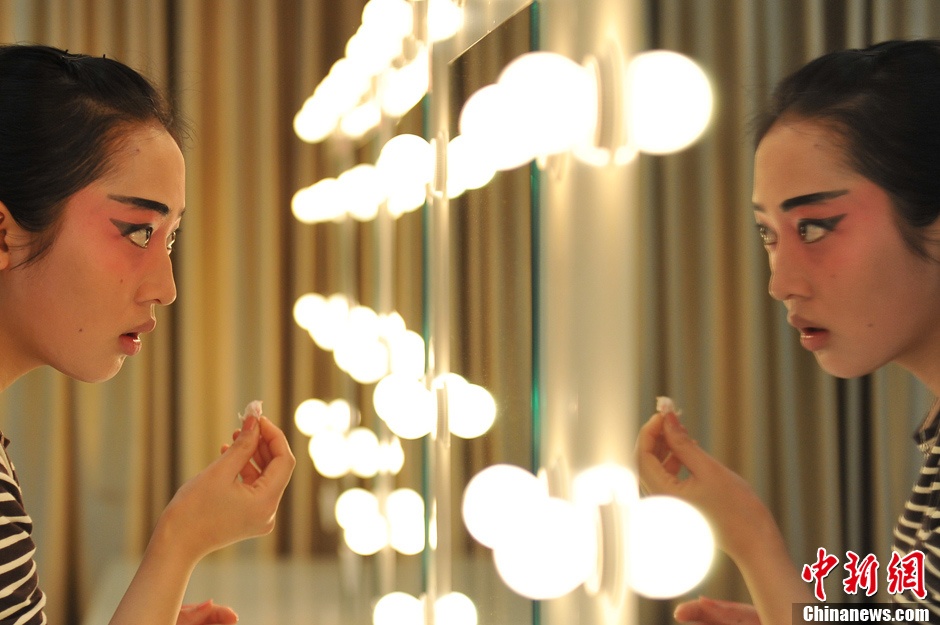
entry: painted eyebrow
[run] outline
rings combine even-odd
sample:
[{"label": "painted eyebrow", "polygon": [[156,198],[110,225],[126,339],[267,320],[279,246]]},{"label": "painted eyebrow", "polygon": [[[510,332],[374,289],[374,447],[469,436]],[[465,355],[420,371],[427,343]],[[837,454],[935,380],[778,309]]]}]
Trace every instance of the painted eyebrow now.
[{"label": "painted eyebrow", "polygon": [[[113,194],[109,194],[108,197],[113,200],[139,208],[156,212],[164,216],[169,215],[170,211],[169,207],[165,204],[157,201],[138,197]],[[185,208],[181,213],[185,212]]]},{"label": "painted eyebrow", "polygon": [[[783,212],[786,212],[801,206],[816,204],[848,194],[847,188],[841,190],[835,190],[812,193],[793,197],[781,202],[780,207]],[[761,212],[764,210],[762,206],[755,204],[754,209]]]}]

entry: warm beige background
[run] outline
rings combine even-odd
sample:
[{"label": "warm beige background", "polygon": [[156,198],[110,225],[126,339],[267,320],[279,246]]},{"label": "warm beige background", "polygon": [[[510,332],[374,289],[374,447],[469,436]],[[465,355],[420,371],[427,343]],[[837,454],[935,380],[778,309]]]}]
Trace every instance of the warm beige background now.
[{"label": "warm beige background", "polygon": [[[76,623],[107,563],[141,553],[157,515],[180,482],[211,460],[236,424],[235,415],[250,399],[264,398],[266,412],[289,429],[300,461],[274,536],[228,550],[223,557],[334,554],[336,535],[321,520],[320,497],[336,487],[317,478],[305,456],[306,439],[291,429],[292,409],[308,396],[332,399],[347,390],[333,363],[290,320],[292,302],[307,290],[328,294],[348,286],[350,240],[359,269],[354,286],[366,302],[376,287],[370,230],[357,226],[351,234],[330,226],[299,226],[288,212],[293,191],[335,171],[337,146],[306,147],[291,132],[292,115],[325,73],[359,23],[360,0],[0,0],[0,40],[41,42],[127,61],[170,89],[194,131],[187,150],[188,210],[175,257],[180,300],[159,315],[160,328],[114,381],[93,386],[70,382],[50,371],[35,371],[8,390],[0,402],[0,426],[9,437],[36,527],[40,568],[51,623]],[[718,93],[716,121],[699,145],[678,156],[640,159],[635,178],[603,174],[605,206],[630,201],[639,191],[638,232],[630,234],[638,258],[638,290],[621,271],[616,305],[635,318],[636,342],[622,341],[639,365],[633,406],[624,390],[615,390],[623,412],[600,403],[588,422],[570,429],[574,453],[620,445],[630,450],[630,427],[650,412],[655,394],[673,395],[700,443],[750,479],[776,512],[797,560],[808,561],[816,547],[866,549],[885,559],[890,529],[918,461],[908,437],[927,406],[922,390],[892,369],[866,380],[838,383],[820,373],[766,293],[767,265],[751,225],[749,121],[777,78],[823,51],[892,37],[940,36],[940,5],[934,0],[653,0],[631,4],[614,0],[545,0],[542,47],[578,56],[596,51],[610,29],[638,34],[641,47],[665,47],[688,53],[710,71]],[[421,215],[403,220],[397,230],[395,303],[413,330],[421,327]],[[474,319],[493,319],[491,334],[469,335],[461,356],[483,376],[499,370],[501,361],[474,363],[474,349],[497,353],[506,340],[496,331],[526,332],[519,310],[540,304],[522,300],[514,308],[504,294],[475,297]],[[527,256],[507,252],[465,272],[467,292],[502,285]],[[747,599],[733,572],[723,563],[701,590],[727,598]],[[590,380],[609,347],[595,335],[578,362],[578,375]],[[596,180],[587,175],[566,189],[568,208],[581,210]],[[480,467],[505,440],[467,449],[468,474]],[[478,231],[466,226],[473,237],[509,236],[494,223]],[[516,217],[511,233],[528,242],[529,221]],[[653,606],[657,622],[669,622],[669,606]],[[410,465],[403,481],[421,470]],[[490,249],[482,238],[474,249]]]}]

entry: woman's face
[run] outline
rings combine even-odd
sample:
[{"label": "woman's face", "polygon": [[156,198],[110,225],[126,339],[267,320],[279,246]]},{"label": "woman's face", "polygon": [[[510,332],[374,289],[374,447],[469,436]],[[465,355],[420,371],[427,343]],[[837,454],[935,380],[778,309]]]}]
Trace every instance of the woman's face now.
[{"label": "woman's face", "polygon": [[[64,208],[57,236],[45,255],[32,263],[16,268],[30,251],[24,247],[11,247],[6,269],[0,272],[0,344],[21,373],[45,363],[76,379],[87,381],[105,380],[116,374],[126,357],[136,355],[141,347],[141,335],[154,330],[156,305],[168,305],[177,297],[169,253],[184,209],[184,161],[177,144],[165,130],[152,126],[139,126],[130,131],[116,149],[111,173],[74,194]],[[7,240],[29,241],[29,235],[15,229],[7,214]]]},{"label": "woman's face", "polygon": [[771,263],[770,295],[786,304],[789,323],[799,330],[802,345],[813,353],[824,370],[841,378],[864,375],[887,363],[896,362],[912,371],[930,386],[940,382],[940,263],[920,258],[904,243],[896,222],[891,201],[884,190],[848,167],[838,134],[816,121],[781,119],[763,138],[755,154],[754,190],[755,218]]}]

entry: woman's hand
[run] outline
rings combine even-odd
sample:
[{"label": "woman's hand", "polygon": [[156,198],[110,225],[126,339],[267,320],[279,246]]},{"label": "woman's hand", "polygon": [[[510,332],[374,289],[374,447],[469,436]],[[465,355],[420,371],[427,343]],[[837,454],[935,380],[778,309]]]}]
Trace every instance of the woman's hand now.
[{"label": "woman's hand", "polygon": [[[641,429],[637,441],[637,464],[641,483],[649,493],[675,496],[690,503],[706,516],[712,526],[719,546],[734,559],[754,553],[764,539],[763,532],[778,531],[770,513],[745,480],[706,453],[689,436],[675,414],[656,413]],[[687,469],[688,476],[679,475],[683,468]]]},{"label": "woman's hand", "polygon": [[273,529],[278,505],[295,465],[295,461],[283,432],[265,417],[249,417],[231,446],[227,446],[220,457],[179,489],[161,517],[157,531],[172,537],[176,552],[186,553],[197,561],[209,553],[240,540],[269,533]]},{"label": "woman's hand", "polygon": [[756,609],[752,605],[734,602],[711,599],[707,597],[701,597],[698,599],[682,603],[676,608],[674,615],[677,622],[682,623],[690,623],[702,625],[760,625],[760,620]]},{"label": "woman's hand", "polygon": [[243,539],[268,533],[273,529],[276,510],[296,463],[283,432],[267,419],[248,417],[232,445],[226,447],[220,457],[179,489],[161,516],[136,574],[111,620],[111,625],[208,625],[233,623],[234,611],[207,603],[180,609],[187,584],[195,566],[208,553]]},{"label": "woman's hand", "polygon": [[[680,620],[719,625],[734,623],[773,625],[791,625],[792,603],[811,602],[811,594],[791,561],[782,537],[770,512],[744,480],[701,449],[679,422],[676,415],[656,413],[641,429],[637,443],[637,462],[641,483],[650,492],[678,497],[695,506],[710,522],[718,544],[737,564],[749,589],[755,608],[704,599],[690,605]],[[698,618],[690,615],[695,609],[710,609]],[[684,467],[688,472],[687,477],[679,474]],[[707,620],[708,613],[715,620]]]},{"label": "woman's hand", "polygon": [[177,621],[177,625],[232,625],[238,622],[238,616],[231,608],[214,604],[212,600],[197,604],[183,605],[180,611]]}]

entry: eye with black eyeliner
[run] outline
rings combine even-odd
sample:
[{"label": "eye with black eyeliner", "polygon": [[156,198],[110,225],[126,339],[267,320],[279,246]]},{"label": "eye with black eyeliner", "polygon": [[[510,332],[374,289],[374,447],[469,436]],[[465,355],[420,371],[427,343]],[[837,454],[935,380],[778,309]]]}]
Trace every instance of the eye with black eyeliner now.
[{"label": "eye with black eyeliner", "polygon": [[178,228],[169,234],[167,241],[166,248],[168,252],[172,253],[174,244],[175,244],[182,229]]},{"label": "eye with black eyeliner", "polygon": [[847,215],[843,214],[827,218],[817,219],[805,218],[798,221],[798,230],[800,238],[806,243],[814,243],[822,239],[827,235],[834,230],[836,225]]},{"label": "eye with black eyeliner", "polygon": [[154,230],[153,226],[149,224],[141,224],[125,222],[114,219],[109,220],[115,225],[123,236],[139,247],[147,249]]},{"label": "eye with black eyeliner", "polygon": [[757,223],[755,226],[762,245],[765,247],[776,243],[776,235],[770,228],[763,224]]}]

